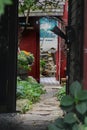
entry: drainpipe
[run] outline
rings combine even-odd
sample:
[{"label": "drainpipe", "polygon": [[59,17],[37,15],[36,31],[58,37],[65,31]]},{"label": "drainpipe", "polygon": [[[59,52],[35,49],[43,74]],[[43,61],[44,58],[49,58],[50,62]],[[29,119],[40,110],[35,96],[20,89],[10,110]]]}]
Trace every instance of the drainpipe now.
[{"label": "drainpipe", "polygon": [[[58,37],[59,41],[58,39],[59,43],[58,41],[59,47],[59,83],[61,83],[61,37]],[[58,27],[61,28],[61,23],[58,23]]]},{"label": "drainpipe", "polygon": [[66,74],[66,94],[69,95],[69,73],[70,61],[70,44],[67,44],[67,65],[66,69],[67,67]]}]

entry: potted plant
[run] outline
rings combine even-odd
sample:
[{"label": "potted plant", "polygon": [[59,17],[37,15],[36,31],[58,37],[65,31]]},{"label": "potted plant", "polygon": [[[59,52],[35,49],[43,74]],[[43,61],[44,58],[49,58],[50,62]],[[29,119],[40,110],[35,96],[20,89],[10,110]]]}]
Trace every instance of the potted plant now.
[{"label": "potted plant", "polygon": [[21,51],[20,50],[18,54],[17,67],[17,73],[19,76],[28,75],[28,73],[31,69],[31,67],[34,61],[34,57],[32,53],[22,50]]}]

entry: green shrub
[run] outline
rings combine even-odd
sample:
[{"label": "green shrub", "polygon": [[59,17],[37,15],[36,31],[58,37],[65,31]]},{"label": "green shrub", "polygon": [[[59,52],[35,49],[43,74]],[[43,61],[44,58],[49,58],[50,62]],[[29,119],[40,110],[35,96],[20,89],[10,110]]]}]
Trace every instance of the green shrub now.
[{"label": "green shrub", "polygon": [[70,87],[70,94],[65,96],[61,99],[60,105],[63,110],[64,112],[65,110],[65,114],[64,116],[57,119],[56,119],[54,123],[48,126],[48,130],[87,130],[87,90],[83,90],[82,87],[82,85],[77,81],[76,81],[72,83]]},{"label": "green shrub", "polygon": [[32,53],[30,52],[26,52],[28,51],[21,50],[18,54],[17,66],[17,70],[19,74],[21,71],[27,71],[31,70],[31,65],[32,65],[34,61],[34,57]]},{"label": "green shrub", "polygon": [[57,97],[58,100],[61,101],[62,97],[66,95],[66,86],[64,86],[58,90]]},{"label": "green shrub", "polygon": [[[45,93],[45,91],[43,89],[43,85],[42,85],[38,83],[37,82],[34,78],[30,77],[29,77],[24,80],[21,80],[18,76],[17,81],[17,90],[16,97],[17,95],[17,100],[22,99],[28,99],[31,104],[35,103],[35,102],[39,101],[41,94]],[[27,112],[28,107],[24,107],[24,111],[25,109]],[[27,104],[24,106],[29,106]]]},{"label": "green shrub", "polygon": [[32,102],[27,99],[17,99],[17,110],[19,110],[21,114],[22,112],[24,114],[25,113],[32,108]]},{"label": "green shrub", "polygon": [[40,65],[43,69],[44,68],[46,64],[45,60],[41,59],[40,61]]}]

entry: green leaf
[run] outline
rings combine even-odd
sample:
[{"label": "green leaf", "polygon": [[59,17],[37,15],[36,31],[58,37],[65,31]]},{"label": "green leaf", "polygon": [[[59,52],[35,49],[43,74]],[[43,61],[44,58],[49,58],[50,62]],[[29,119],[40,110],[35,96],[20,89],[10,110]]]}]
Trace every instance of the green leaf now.
[{"label": "green leaf", "polygon": [[64,123],[63,118],[59,118],[57,119],[56,119],[54,123],[56,127],[57,126],[58,128],[62,128],[63,130],[64,127]]},{"label": "green leaf", "polygon": [[6,4],[12,4],[12,0],[3,0],[3,3]]},{"label": "green leaf", "polygon": [[80,93],[78,92],[82,90],[81,84],[77,81],[76,81],[72,83],[70,87],[70,93],[75,97],[77,97],[77,94]]},{"label": "green leaf", "polygon": [[77,99],[78,97],[79,101],[83,101],[87,100],[87,90],[84,90],[80,91],[77,95]]},{"label": "green leaf", "polygon": [[54,124],[50,124],[48,127],[48,130],[62,130],[64,129],[57,128]]},{"label": "green leaf", "polygon": [[69,106],[73,105],[74,101],[74,100],[71,96],[67,95],[68,96],[64,96],[61,100],[60,104],[63,106]]},{"label": "green leaf", "polygon": [[87,126],[86,128],[84,124],[79,124],[79,130],[87,130]]},{"label": "green leaf", "polygon": [[4,13],[4,6],[2,5],[0,5],[0,15]]},{"label": "green leaf", "polygon": [[71,112],[74,108],[73,104],[72,106],[67,106],[69,107],[64,106],[60,106],[62,110],[66,111],[67,112]]},{"label": "green leaf", "polygon": [[66,114],[64,118],[64,122],[68,124],[73,124],[73,123],[77,122],[77,118],[75,114],[76,113],[71,113],[73,112]]},{"label": "green leaf", "polygon": [[0,0],[0,15],[4,13],[4,11],[5,5],[10,4],[8,5],[12,4],[12,1],[10,0]]},{"label": "green leaf", "polygon": [[84,124],[74,124],[74,127],[73,125],[72,130],[87,130],[87,126],[86,128]]},{"label": "green leaf", "polygon": [[78,124],[74,124],[74,127],[73,125],[72,130],[80,130],[80,128]]},{"label": "green leaf", "polygon": [[87,126],[84,126],[84,129],[80,129],[83,130],[87,130]]},{"label": "green leaf", "polygon": [[84,122],[87,126],[87,115],[84,120]]},{"label": "green leaf", "polygon": [[76,109],[79,113],[83,115],[87,110],[87,105],[85,103],[81,103],[76,105]]}]

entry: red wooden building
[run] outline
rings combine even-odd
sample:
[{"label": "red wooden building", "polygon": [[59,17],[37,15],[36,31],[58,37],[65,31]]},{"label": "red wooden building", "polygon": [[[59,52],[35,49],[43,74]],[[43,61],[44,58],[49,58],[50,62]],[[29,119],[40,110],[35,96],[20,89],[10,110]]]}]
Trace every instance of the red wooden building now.
[{"label": "red wooden building", "polygon": [[[34,64],[33,65],[31,71],[29,71],[29,75],[34,77],[39,83],[40,79],[40,62],[39,64],[40,60],[39,62],[40,56],[40,41],[39,36],[40,38],[39,33],[39,19],[37,17],[34,17],[30,18],[30,25],[32,26],[27,27],[27,29],[23,32],[21,41],[20,42],[20,50],[25,50],[29,52],[33,53],[33,54],[35,58]],[[25,21],[24,20],[23,17],[21,22]]]},{"label": "red wooden building", "polygon": [[[29,72],[29,75],[33,76],[39,83],[40,79],[40,26],[39,21],[41,17],[42,14],[39,15],[41,16],[30,16],[29,18],[30,26],[26,28],[28,29],[23,33],[21,42],[20,43],[20,49],[23,50],[29,51],[34,54],[35,60],[34,64],[33,64],[31,72]],[[64,47],[65,41],[63,40],[59,37],[58,38],[58,46],[56,56],[56,79],[59,80],[61,79],[59,78],[62,78],[66,76],[65,74],[66,62],[66,56],[63,49],[64,49]],[[58,25],[60,26],[60,30],[61,29],[67,25],[67,20],[68,12],[67,7],[68,9],[68,2],[67,0],[63,7],[63,11],[61,15],[59,13],[59,16],[55,16],[55,14],[52,16],[49,17],[53,18],[51,17],[55,17],[61,20],[58,21]],[[24,17],[20,17],[19,19],[20,21],[18,22],[22,23],[26,20],[25,19]],[[43,15],[44,17],[44,14]]]}]

